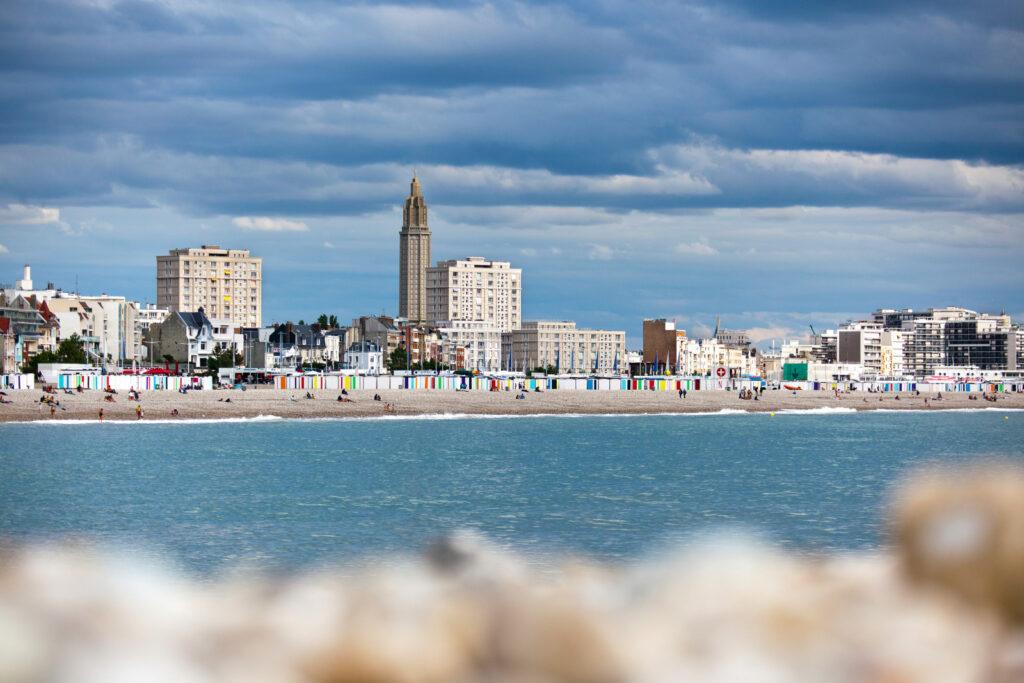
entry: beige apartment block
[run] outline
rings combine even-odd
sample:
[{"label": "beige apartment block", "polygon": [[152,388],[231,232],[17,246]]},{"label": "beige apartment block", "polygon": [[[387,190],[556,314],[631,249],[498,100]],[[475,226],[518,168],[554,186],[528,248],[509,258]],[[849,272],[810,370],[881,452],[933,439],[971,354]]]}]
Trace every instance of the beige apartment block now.
[{"label": "beige apartment block", "polygon": [[539,367],[555,366],[561,372],[611,374],[628,371],[625,344],[625,331],[609,330],[579,329],[574,321],[527,321],[518,329],[503,335],[503,362],[508,370],[524,371]]},{"label": "beige apartment block", "polygon": [[427,309],[426,274],[431,258],[431,235],[428,224],[428,211],[418,178],[414,175],[411,182],[410,193],[405,202],[403,214],[403,223],[400,233],[399,296],[399,316],[414,324],[422,324],[427,322]]},{"label": "beige apartment block", "polygon": [[505,333],[521,327],[521,317],[522,271],[507,262],[487,260],[481,257],[469,257],[462,260],[439,261],[436,266],[427,269],[427,319],[434,324],[445,321],[482,321]]},{"label": "beige apartment block", "polygon": [[207,317],[225,320],[238,327],[260,327],[262,319],[262,258],[251,256],[248,250],[224,249],[216,245],[204,245],[199,248],[174,249],[167,255],[157,257],[157,307],[179,312],[195,312],[202,306]]}]

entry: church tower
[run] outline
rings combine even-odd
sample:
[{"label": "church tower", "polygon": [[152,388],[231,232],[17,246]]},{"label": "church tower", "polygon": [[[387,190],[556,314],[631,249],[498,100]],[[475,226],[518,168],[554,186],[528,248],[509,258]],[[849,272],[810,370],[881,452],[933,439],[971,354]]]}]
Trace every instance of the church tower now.
[{"label": "church tower", "polygon": [[427,321],[426,282],[426,270],[430,264],[431,252],[431,235],[428,225],[427,207],[421,191],[419,180],[414,173],[411,183],[410,194],[405,201],[403,216],[403,224],[400,232],[399,297],[399,316],[406,318],[411,322],[421,324]]}]

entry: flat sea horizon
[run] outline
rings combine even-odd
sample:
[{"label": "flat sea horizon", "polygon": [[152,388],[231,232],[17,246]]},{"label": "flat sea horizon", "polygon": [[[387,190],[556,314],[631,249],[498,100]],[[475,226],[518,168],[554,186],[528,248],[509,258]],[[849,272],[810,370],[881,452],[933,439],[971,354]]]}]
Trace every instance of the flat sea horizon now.
[{"label": "flat sea horizon", "polygon": [[0,537],[3,543],[45,542],[73,537],[164,558],[194,573],[207,574],[243,566],[269,571],[291,571],[420,552],[432,539],[459,530],[471,530],[530,559],[576,554],[612,562],[629,562],[722,529],[752,534],[789,549],[810,553],[872,550],[885,544],[885,506],[892,488],[917,467],[967,464],[992,459],[1024,462],[1024,415],[1020,411],[864,412],[830,409],[770,414],[724,413],[610,416],[438,416],[326,419],[258,419],[131,423],[61,422],[0,424]]}]

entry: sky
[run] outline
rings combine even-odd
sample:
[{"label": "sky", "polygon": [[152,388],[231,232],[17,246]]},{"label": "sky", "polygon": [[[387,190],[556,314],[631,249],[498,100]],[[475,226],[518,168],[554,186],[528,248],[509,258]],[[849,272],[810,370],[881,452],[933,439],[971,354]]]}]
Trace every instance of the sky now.
[{"label": "sky", "polygon": [[366,3],[166,0],[38,0],[0,3],[0,282],[13,282],[29,262],[36,282],[155,300],[155,256],[174,248],[210,244],[250,249],[264,260],[264,322],[397,312],[398,229],[414,168],[429,204],[434,260],[480,255],[522,267],[524,319],[575,319],[580,326],[623,329],[636,346],[643,317],[668,317],[692,334],[707,334],[718,315],[725,327],[746,328],[761,345],[864,315],[877,308],[957,305],[1024,318],[1024,4],[1019,2],[735,0],[715,3],[650,1]]}]

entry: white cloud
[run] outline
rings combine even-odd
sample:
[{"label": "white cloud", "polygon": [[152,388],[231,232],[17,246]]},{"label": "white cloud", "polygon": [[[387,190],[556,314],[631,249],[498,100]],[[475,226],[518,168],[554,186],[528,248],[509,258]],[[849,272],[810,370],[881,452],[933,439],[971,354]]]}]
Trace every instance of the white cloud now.
[{"label": "white cloud", "polygon": [[718,250],[713,247],[703,240],[697,242],[677,244],[674,250],[676,253],[684,255],[701,255],[705,256],[718,254]]},{"label": "white cloud", "polygon": [[0,223],[30,225],[60,224],[60,209],[56,208],[19,204],[8,204],[4,207],[0,207]]},{"label": "white cloud", "polygon": [[587,257],[592,260],[599,260],[604,261],[611,260],[615,253],[613,249],[606,245],[596,244],[591,247]]},{"label": "white cloud", "polygon": [[625,174],[588,176],[557,174],[545,169],[519,169],[485,165],[463,166],[439,165],[426,167],[425,175],[429,175],[431,181],[442,187],[464,190],[471,189],[475,191],[552,194],[594,194],[618,196],[653,195],[670,195],[699,196],[717,194],[720,190],[705,178],[682,169],[656,163],[653,175],[629,175]]},{"label": "white cloud", "polygon": [[753,344],[758,344],[774,340],[780,344],[783,340],[803,337],[803,331],[798,328],[780,325],[775,326],[758,326],[747,328],[746,331],[750,338]]},{"label": "white cloud", "polygon": [[838,197],[837,204],[845,203],[842,197],[855,197],[865,205],[880,205],[927,201],[931,206],[1020,207],[1024,196],[1024,169],[1014,166],[973,163],[957,159],[920,158],[836,150],[737,149],[710,144],[690,144],[661,147],[648,152],[660,176],[667,177],[674,172],[683,172],[720,188],[725,197],[743,197],[751,187],[781,196],[795,191],[816,189],[826,201]]},{"label": "white cloud", "polygon": [[0,254],[2,254],[9,253],[9,249],[4,245],[0,243]]},{"label": "white cloud", "polygon": [[291,220],[280,218],[274,218],[262,216],[243,216],[236,217],[231,221],[235,226],[241,229],[268,232],[298,232],[307,231],[308,227],[304,222]]},{"label": "white cloud", "polygon": [[536,248],[520,248],[520,254],[524,256],[529,257],[536,256],[537,252]]},{"label": "white cloud", "polygon": [[335,245],[332,242],[328,241],[324,241],[323,243],[323,247],[329,249],[335,249]]}]

